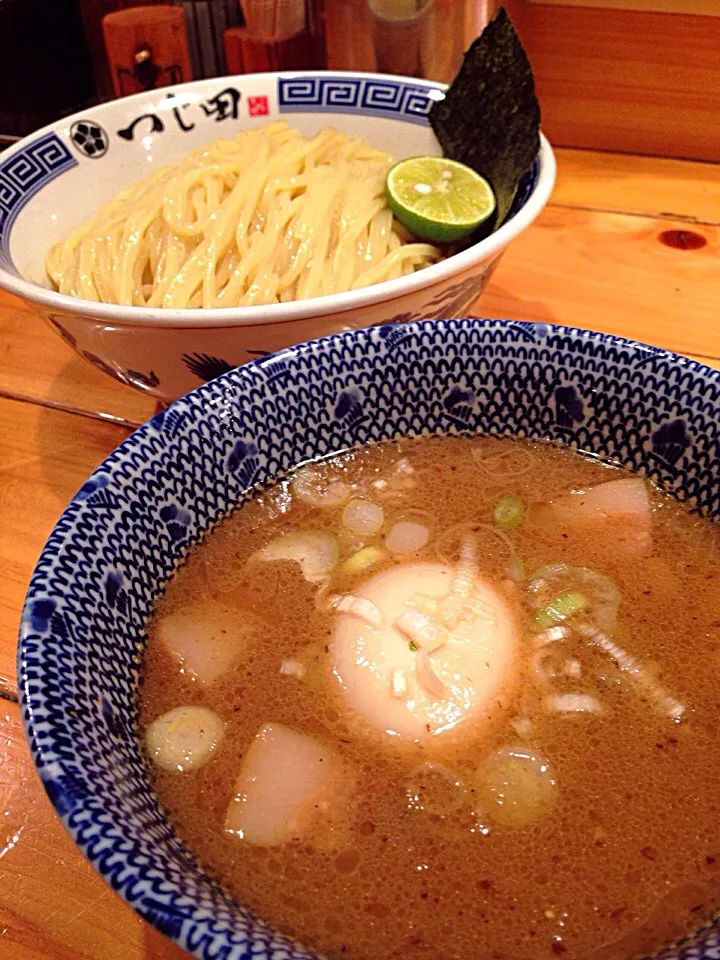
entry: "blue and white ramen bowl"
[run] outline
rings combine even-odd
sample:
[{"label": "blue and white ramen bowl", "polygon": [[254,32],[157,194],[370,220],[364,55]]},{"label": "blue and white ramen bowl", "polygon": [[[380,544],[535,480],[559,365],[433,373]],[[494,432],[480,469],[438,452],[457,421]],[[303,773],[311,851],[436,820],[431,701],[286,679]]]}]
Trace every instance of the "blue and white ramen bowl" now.
[{"label": "blue and white ramen bowl", "polygon": [[[335,335],[261,358],[196,389],[156,415],[118,447],[77,492],[49,538],[31,580],[20,628],[19,669],[23,721],[37,771],[57,812],[76,844],[113,889],[154,926],[201,960],[307,958],[312,955],[251,915],[207,878],[173,834],[157,804],[134,733],[134,698],[144,640],[144,624],[152,603],[190,547],[259,486],[268,483],[303,461],[361,444],[408,436],[466,433],[546,439],[634,468],[711,519],[720,518],[720,373],[674,354],[624,339],[562,327],[513,322],[450,320],[387,325]],[[720,935],[712,925],[663,952],[666,958],[720,957]]]},{"label": "blue and white ramen bowl", "polygon": [[270,73],[218,78],[154,90],[94,107],[44,128],[2,154],[0,161],[0,287],[17,294],[86,359],[117,379],[168,401],[254,357],[312,338],[387,321],[463,316],[479,295],[507,246],[537,217],[552,193],[556,162],[545,138],[535,162],[522,178],[506,221],[495,233],[466,250],[414,274],[353,291],[282,304],[208,309],[151,309],[94,302],[61,295],[52,290],[45,271],[46,253],[119,191],[217,137],[231,138],[242,130],[283,118],[307,135],[330,125],[349,135],[359,135],[396,158],[441,153],[426,116],[434,100],[444,97],[444,85],[421,80],[362,73]]}]

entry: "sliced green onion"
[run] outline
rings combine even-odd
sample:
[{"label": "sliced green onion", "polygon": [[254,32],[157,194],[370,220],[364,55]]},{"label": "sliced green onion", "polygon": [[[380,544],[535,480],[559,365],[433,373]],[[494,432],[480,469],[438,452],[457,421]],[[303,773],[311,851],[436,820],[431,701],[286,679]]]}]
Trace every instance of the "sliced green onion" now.
[{"label": "sliced green onion", "polygon": [[586,609],[589,605],[587,598],[578,591],[569,590],[561,593],[535,614],[535,621],[541,629],[547,629],[568,619],[574,615]]},{"label": "sliced green onion", "polygon": [[493,510],[493,520],[499,526],[506,529],[514,527],[520,522],[523,512],[523,506],[521,501],[516,497],[512,495],[504,495],[496,503]]},{"label": "sliced green onion", "polygon": [[338,544],[334,537],[325,531],[301,529],[278,535],[253,556],[263,561],[294,561],[298,563],[305,579],[310,582],[320,582],[337,563],[339,555]]},{"label": "sliced green onion", "polygon": [[555,563],[546,565],[535,571],[528,584],[528,590],[532,597],[547,596],[549,591],[560,592],[563,586],[569,589],[579,588],[588,600],[591,617],[598,627],[609,634],[613,634],[616,628],[620,599],[619,590],[613,581],[605,575],[591,568],[570,566],[563,563]]}]

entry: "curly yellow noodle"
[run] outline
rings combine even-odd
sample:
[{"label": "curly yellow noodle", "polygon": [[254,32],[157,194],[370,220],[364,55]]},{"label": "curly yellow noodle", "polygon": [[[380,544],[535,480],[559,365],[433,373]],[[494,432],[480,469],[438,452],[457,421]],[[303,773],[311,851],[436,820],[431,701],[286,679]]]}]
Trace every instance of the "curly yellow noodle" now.
[{"label": "curly yellow noodle", "polygon": [[308,138],[282,121],[239,133],[233,140],[219,139],[189,152],[185,157],[121,191],[97,213],[49,251],[45,267],[51,281],[60,292],[102,302],[151,307],[222,307],[283,302],[346,291],[411,273],[442,258],[441,252],[431,244],[413,242],[393,217],[384,197],[384,178],[391,158],[360,139],[327,128]]}]

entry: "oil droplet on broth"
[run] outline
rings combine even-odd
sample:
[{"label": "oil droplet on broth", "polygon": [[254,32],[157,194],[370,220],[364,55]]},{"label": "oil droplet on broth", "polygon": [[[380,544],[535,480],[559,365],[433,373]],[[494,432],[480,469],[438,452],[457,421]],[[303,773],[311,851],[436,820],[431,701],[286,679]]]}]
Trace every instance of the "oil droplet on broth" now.
[{"label": "oil droplet on broth", "polygon": [[534,823],[548,815],[556,802],[557,784],[547,763],[528,748],[519,747],[502,749],[484,763],[480,769],[475,783],[476,815],[483,817],[500,826],[512,828],[520,828]]}]

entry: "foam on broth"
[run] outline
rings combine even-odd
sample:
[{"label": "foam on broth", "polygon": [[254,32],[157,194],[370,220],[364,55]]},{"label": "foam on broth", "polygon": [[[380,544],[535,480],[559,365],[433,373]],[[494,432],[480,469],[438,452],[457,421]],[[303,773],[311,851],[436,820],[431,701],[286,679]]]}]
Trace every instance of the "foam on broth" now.
[{"label": "foam on broth", "polygon": [[[498,496],[513,493],[527,506],[624,476],[622,472],[553,447],[499,440],[446,438],[389,444],[337,457],[326,468],[382,501],[387,522],[409,515],[431,527],[431,538],[415,559],[455,561],[461,534],[470,530],[478,542],[480,574],[503,592],[519,623],[520,641],[509,710],[443,749],[441,773],[422,767],[424,747],[390,743],[349,710],[331,676],[327,653],[337,613],[316,607],[317,584],[305,582],[296,563],[276,562],[246,569],[246,559],[280,533],[295,528],[323,528],[340,537],[343,558],[361,544],[341,526],[342,507],[315,509],[293,497],[287,482],[255,496],[194,551],[169,584],[151,619],[139,704],[139,735],[155,718],[178,705],[195,704],[215,710],[227,723],[223,744],[202,769],[180,775],[151,766],[157,794],[179,836],[230,892],[272,924],[321,953],[363,960],[434,958],[532,960],[549,957],[607,958],[636,956],[700,925],[720,909],[720,773],[716,677],[720,653],[720,538],[717,526],[692,516],[673,500],[652,490],[652,548],[639,556],[625,540],[622,523],[583,533],[526,519],[504,533],[527,573],[554,561],[594,568],[614,580],[622,596],[616,639],[685,706],[680,722],[672,721],[595,650],[579,648],[583,677],[605,712],[600,715],[557,715],[541,709],[542,691],[530,666],[537,629],[521,606],[522,589],[507,583],[508,545],[488,528]],[[330,745],[355,773],[354,799],[332,844],[295,842],[272,848],[254,846],[222,830],[242,759],[262,723],[281,723]],[[156,636],[162,619],[210,594],[239,617],[251,610],[255,629],[237,666],[209,687],[184,674]],[[549,765],[556,785],[552,809],[532,823],[512,828],[483,815],[473,794],[480,766],[500,748],[528,748]],[[387,489],[372,488],[373,481],[396,478],[400,458],[408,458],[413,472]],[[279,673],[286,658],[300,659],[307,669],[303,679]],[[354,580],[338,577],[334,589],[351,590]],[[529,728],[512,726],[519,715],[530,718]]]}]

